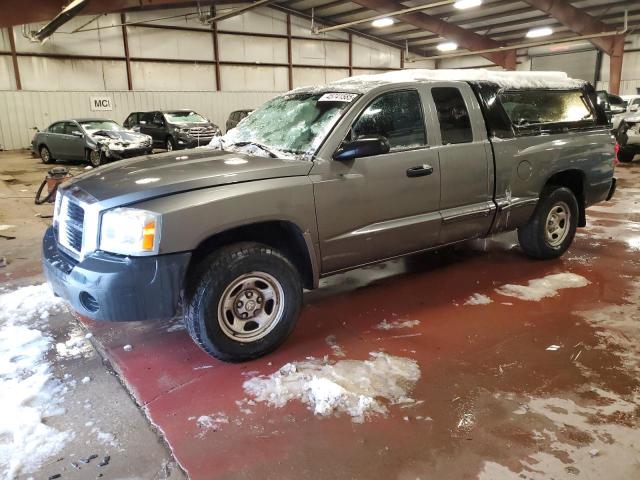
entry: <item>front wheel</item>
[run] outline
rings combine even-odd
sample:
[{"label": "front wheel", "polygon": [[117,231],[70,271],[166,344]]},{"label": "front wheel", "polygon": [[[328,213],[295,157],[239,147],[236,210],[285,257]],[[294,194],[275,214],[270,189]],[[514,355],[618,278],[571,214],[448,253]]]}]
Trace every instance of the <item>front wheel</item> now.
[{"label": "front wheel", "polygon": [[94,167],[99,167],[103,162],[103,155],[101,151],[99,150],[91,150],[89,153],[88,158],[90,165]]},{"label": "front wheel", "polygon": [[284,255],[266,245],[246,242],[224,247],[203,260],[190,277],[190,289],[187,293],[185,309],[185,323],[188,331],[195,343],[207,353],[223,361],[238,362],[257,358],[274,350],[283,343],[292,331],[299,315],[302,301],[302,286],[298,271]]},{"label": "front wheel", "polygon": [[168,152],[175,150],[175,143],[172,137],[168,137],[166,141],[166,145],[165,146],[167,151],[170,151]]},{"label": "front wheel", "polygon": [[572,242],[576,232],[579,215],[578,203],[574,194],[571,190],[565,187],[549,186],[544,189],[532,217],[526,225],[518,229],[518,237],[521,248],[528,256],[538,259],[550,259],[559,257],[568,249]]}]

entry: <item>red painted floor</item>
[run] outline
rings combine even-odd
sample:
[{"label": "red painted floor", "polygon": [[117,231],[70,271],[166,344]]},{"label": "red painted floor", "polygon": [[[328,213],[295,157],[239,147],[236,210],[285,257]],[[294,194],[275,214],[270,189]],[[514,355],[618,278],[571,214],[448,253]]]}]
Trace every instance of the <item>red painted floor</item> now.
[{"label": "red painted floor", "polygon": [[[326,281],[325,288],[306,294],[306,307],[293,335],[279,351],[263,359],[239,365],[221,363],[200,351],[184,331],[166,331],[170,324],[97,324],[86,322],[98,344],[154,424],[158,426],[180,463],[192,479],[417,479],[518,478],[601,478],[601,472],[612,473],[608,478],[640,478],[640,436],[638,426],[640,376],[638,346],[638,274],[640,270],[640,166],[619,167],[620,186],[614,202],[589,211],[589,228],[582,230],[571,250],[560,260],[545,262],[528,260],[513,246],[514,236],[487,242],[487,252],[472,246],[417,256],[345,274]],[[250,406],[251,414],[242,413],[236,402],[248,398],[241,385],[251,375],[272,373],[287,362],[325,356],[338,361],[324,338],[333,334],[349,359],[366,359],[369,352],[380,350],[418,361],[422,374],[411,396],[425,402],[411,408],[389,407],[389,413],[356,425],[346,416],[317,417],[302,404],[292,401],[284,407]],[[499,295],[493,289],[505,284],[526,284],[530,280],[563,271],[585,276],[591,283],[583,288],[561,290],[556,297],[530,302]],[[422,323],[410,329],[383,331],[373,328],[383,320],[416,319]],[[228,422],[204,431],[195,421],[200,415],[226,415]],[[462,305],[474,293],[486,294],[494,300],[490,305]],[[552,343],[561,346],[557,351],[546,350]]]}]

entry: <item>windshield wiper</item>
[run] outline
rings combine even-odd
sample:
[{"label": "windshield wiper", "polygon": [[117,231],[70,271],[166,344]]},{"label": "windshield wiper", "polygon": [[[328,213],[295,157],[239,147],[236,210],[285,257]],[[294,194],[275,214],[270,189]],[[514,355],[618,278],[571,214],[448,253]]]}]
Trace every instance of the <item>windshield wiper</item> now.
[{"label": "windshield wiper", "polygon": [[268,153],[271,158],[277,158],[278,156],[272,151],[267,147],[259,143],[251,141],[241,141],[243,142],[238,142],[230,144],[229,146],[234,147],[232,146],[237,146],[241,147],[249,145],[253,145]]}]

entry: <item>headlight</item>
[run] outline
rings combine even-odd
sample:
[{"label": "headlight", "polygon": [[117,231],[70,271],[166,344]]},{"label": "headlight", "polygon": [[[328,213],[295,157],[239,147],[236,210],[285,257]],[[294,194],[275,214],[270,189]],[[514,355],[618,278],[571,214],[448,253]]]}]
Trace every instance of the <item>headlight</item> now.
[{"label": "headlight", "polygon": [[157,254],[159,249],[161,222],[161,214],[133,208],[117,208],[106,212],[102,216],[100,235],[100,249],[108,252],[126,255],[150,255]]},{"label": "headlight", "polygon": [[57,222],[58,216],[59,216],[62,199],[62,192],[58,189],[56,193],[52,223],[55,225]]},{"label": "headlight", "polygon": [[179,128],[177,129],[179,133],[188,134],[189,134],[189,129],[187,128]]}]

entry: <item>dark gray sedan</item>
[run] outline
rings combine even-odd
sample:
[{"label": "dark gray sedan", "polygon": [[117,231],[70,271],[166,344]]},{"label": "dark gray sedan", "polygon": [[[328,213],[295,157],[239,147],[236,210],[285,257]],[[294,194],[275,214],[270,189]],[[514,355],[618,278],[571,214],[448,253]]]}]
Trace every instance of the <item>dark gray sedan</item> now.
[{"label": "dark gray sedan", "polygon": [[152,142],[150,136],[125,129],[117,123],[111,120],[86,118],[61,121],[51,124],[46,130],[37,132],[32,141],[32,151],[42,159],[43,163],[53,163],[56,159],[85,161],[96,167],[107,161],[138,156],[152,153]]}]

